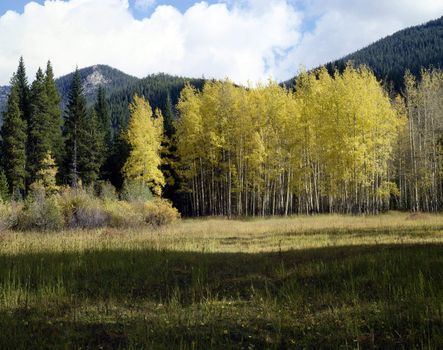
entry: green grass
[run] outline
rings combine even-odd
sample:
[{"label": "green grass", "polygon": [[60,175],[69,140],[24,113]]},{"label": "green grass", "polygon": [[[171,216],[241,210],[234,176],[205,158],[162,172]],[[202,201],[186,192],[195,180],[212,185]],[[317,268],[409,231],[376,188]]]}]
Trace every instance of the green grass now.
[{"label": "green grass", "polygon": [[47,234],[3,232],[0,236],[0,349],[97,348],[110,349],[251,349],[320,348],[437,349],[443,347],[443,216],[398,214],[394,213],[375,217],[320,216],[282,219],[231,221],[217,219],[187,220],[162,230],[137,232],[109,230],[69,232]]}]

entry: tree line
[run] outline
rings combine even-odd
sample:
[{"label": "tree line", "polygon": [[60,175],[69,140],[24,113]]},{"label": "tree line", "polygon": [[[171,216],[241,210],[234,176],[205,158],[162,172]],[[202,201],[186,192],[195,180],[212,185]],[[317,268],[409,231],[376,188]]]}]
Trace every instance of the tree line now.
[{"label": "tree line", "polygon": [[405,78],[406,88],[401,96],[390,96],[371,70],[363,66],[356,68],[351,65],[331,75],[326,68],[303,73],[298,77],[295,92],[273,82],[255,87],[239,87],[229,81],[209,81],[199,88],[188,83],[184,86],[176,106],[167,98],[166,119],[160,109],[152,109],[149,101],[137,95],[129,102],[128,122],[116,130],[111,120],[109,100],[103,88],[98,89],[95,104],[88,109],[79,75],[75,72],[71,83],[68,102],[63,114],[50,62],[45,71],[39,70],[33,83],[28,86],[23,59],[12,79],[12,86],[2,128],[2,173],[0,177],[0,192],[16,198],[24,198],[34,182],[40,180],[50,164],[57,169],[57,183],[73,186],[89,186],[115,178],[115,173],[127,180],[133,180],[158,195],[167,195],[185,215],[257,216],[323,213],[375,213],[391,209],[422,211],[438,211],[443,203],[443,99],[443,72],[436,70],[424,70],[420,81],[408,73]]},{"label": "tree line", "polygon": [[178,108],[181,116],[177,124],[177,151],[179,159],[179,174],[184,180],[182,190],[189,193],[190,213],[197,215],[263,215],[280,215],[331,212],[359,213],[366,212],[374,213],[387,208],[394,186],[389,172],[393,148],[404,119],[369,69],[348,67],[343,73],[332,76],[324,69],[311,73],[304,73],[298,79],[295,93],[274,83],[249,89],[238,87],[229,82],[209,82],[200,93],[189,85],[184,89]]},{"label": "tree line", "polygon": [[93,108],[87,109],[79,75],[74,74],[69,95],[69,100],[64,115],[61,110],[59,93],[55,84],[53,70],[49,61],[44,72],[39,68],[32,84],[28,84],[24,62],[21,57],[18,68],[11,81],[11,90],[3,117],[3,124],[1,129],[2,147],[3,188],[8,185],[8,191],[14,199],[23,198],[27,193],[31,185],[38,180],[38,175],[44,166],[53,159],[59,170],[57,177],[58,182],[75,186],[81,183],[88,185],[94,183],[99,177],[112,143],[110,121],[104,90],[99,88],[96,104]]},{"label": "tree line", "polygon": [[296,90],[292,91],[273,83],[255,88],[238,87],[229,82],[208,82],[201,92],[189,85],[183,90],[178,107],[180,118],[177,123],[176,143],[178,160],[177,172],[182,180],[181,191],[189,198],[183,210],[190,215],[238,215],[242,216],[329,213],[376,213],[390,209],[437,212],[443,205],[443,71],[436,69],[422,70],[419,80],[409,71],[404,77],[405,87],[401,95],[390,95],[367,67],[354,68],[349,63],[343,71],[335,71],[333,75],[325,68],[301,74],[296,81]]},{"label": "tree line", "polygon": [[128,109],[131,116],[126,127],[116,131],[113,126],[108,100],[104,88],[99,86],[94,104],[88,107],[80,75],[77,69],[72,77],[65,110],[54,80],[52,65],[48,62],[45,72],[38,68],[34,82],[29,86],[23,58],[21,57],[17,71],[11,79],[11,91],[9,95],[1,129],[1,153],[0,194],[3,200],[7,199],[20,200],[32,193],[37,184],[42,185],[48,193],[59,184],[76,188],[87,187],[93,188],[115,177],[115,173],[119,173],[128,182],[137,182],[141,187],[134,184],[126,184],[143,192],[145,188],[160,196],[165,180],[160,168],[164,129],[162,113],[157,109],[154,114],[148,102],[142,97],[135,96]]}]

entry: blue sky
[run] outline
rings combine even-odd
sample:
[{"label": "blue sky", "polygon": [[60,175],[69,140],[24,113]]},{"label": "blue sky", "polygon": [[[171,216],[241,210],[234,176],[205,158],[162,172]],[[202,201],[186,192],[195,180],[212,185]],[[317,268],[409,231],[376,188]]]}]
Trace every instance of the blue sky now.
[{"label": "blue sky", "polygon": [[[193,5],[197,1],[193,0],[176,0],[172,1],[164,0],[158,0],[146,11],[138,9],[135,5],[136,0],[130,0],[129,2],[135,17],[139,18],[139,19],[151,14],[157,5],[171,5],[183,12]],[[0,0],[0,15],[2,15],[9,10],[13,10],[19,12],[23,12],[24,6],[31,1],[27,0]],[[44,0],[33,0],[40,4],[44,4]],[[218,0],[205,0],[209,3],[216,3]]]},{"label": "blue sky", "polygon": [[154,73],[163,72],[190,77],[227,78],[243,84],[265,81],[269,78],[280,81],[288,79],[296,74],[301,67],[311,68],[341,57],[408,26],[418,25],[443,15],[443,0],[216,0],[196,1],[190,0],[67,0],[35,0],[0,0],[0,86],[8,82],[20,56],[24,57],[30,76],[50,58],[57,76],[71,72],[76,66],[83,67],[96,64],[107,64],[133,75],[141,77]]}]

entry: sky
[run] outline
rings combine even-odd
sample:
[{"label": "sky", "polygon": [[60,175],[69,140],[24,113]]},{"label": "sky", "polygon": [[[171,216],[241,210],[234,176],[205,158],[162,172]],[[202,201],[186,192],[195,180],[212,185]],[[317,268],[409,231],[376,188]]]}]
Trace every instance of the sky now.
[{"label": "sky", "polygon": [[31,80],[39,66],[44,66],[49,58],[58,77],[76,69],[96,64],[106,64],[138,77],[161,72],[188,77],[227,78],[241,84],[264,82],[270,78],[279,81],[284,81],[294,76],[302,67],[309,69],[342,57],[379,39],[407,27],[424,23],[443,16],[443,0],[211,0],[204,1],[176,0],[0,0],[0,85],[8,84],[12,74],[16,69],[19,57],[23,55]]}]

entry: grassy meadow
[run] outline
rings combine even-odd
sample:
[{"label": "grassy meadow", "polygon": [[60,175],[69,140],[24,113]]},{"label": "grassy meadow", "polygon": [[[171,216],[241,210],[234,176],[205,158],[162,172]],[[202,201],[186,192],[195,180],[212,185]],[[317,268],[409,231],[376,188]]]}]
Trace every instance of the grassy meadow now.
[{"label": "grassy meadow", "polygon": [[443,215],[390,213],[372,217],[327,216],[238,220],[215,219],[183,220],[166,228],[131,230],[106,229],[42,233],[0,232],[0,349],[303,349],[307,348],[376,349],[437,349],[443,347]]}]

